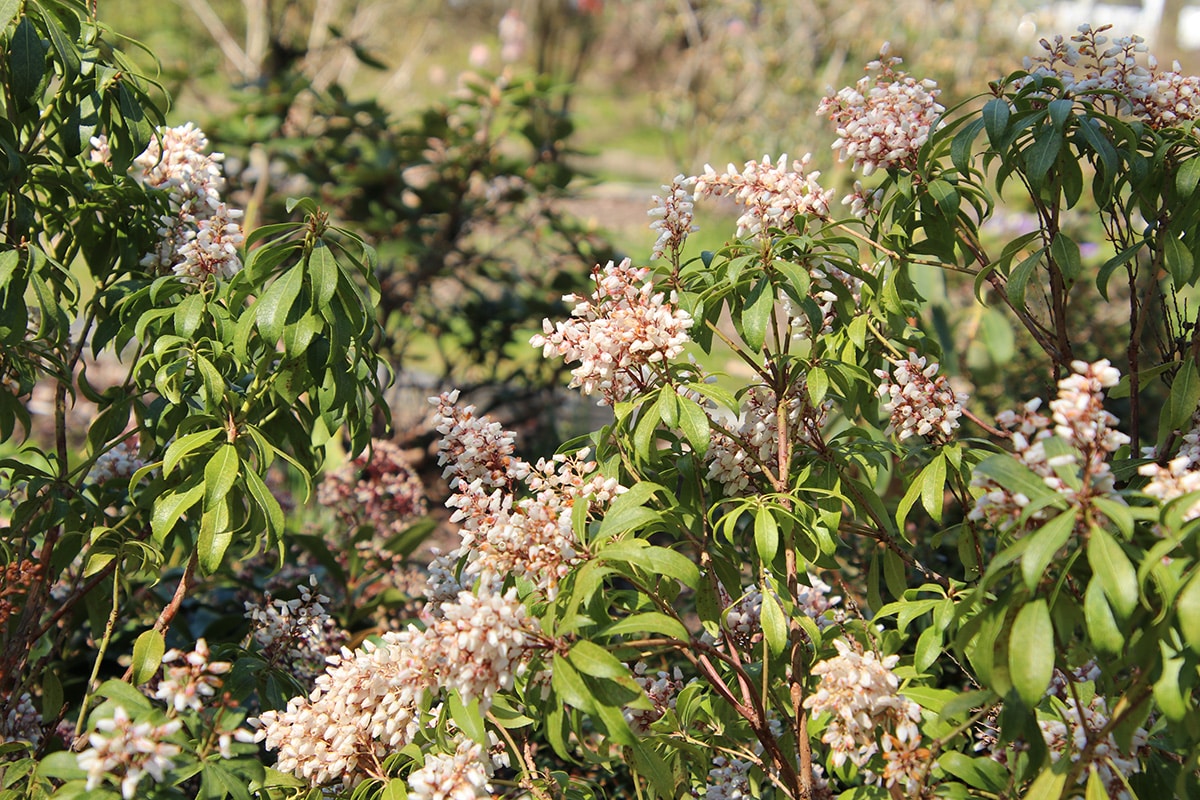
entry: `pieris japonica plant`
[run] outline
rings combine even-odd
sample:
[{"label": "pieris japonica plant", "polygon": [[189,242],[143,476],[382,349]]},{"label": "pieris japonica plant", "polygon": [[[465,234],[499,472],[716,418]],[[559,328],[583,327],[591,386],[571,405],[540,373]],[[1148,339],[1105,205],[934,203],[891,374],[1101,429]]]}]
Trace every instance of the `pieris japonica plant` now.
[{"label": "pieris japonica plant", "polygon": [[[1158,66],[1139,43],[1085,27],[963,105],[943,109],[935,83],[909,76],[885,49],[856,86],[829,95],[819,109],[837,128],[836,148],[862,177],[841,205],[806,159],[771,158],[675,179],[656,202],[656,266],[597,265],[589,294],[569,297],[570,319],[548,320],[532,345],[572,367],[572,386],[611,408],[614,422],[534,464],[520,458],[514,436],[447,393],[432,402],[460,545],[432,564],[421,621],[335,659],[312,693],[258,718],[258,737],[278,759],[276,766],[322,791],[357,797],[593,797],[611,791],[654,797],[901,798],[1148,798],[1195,795],[1200,784],[1200,540],[1200,339],[1194,290],[1200,274],[1200,161],[1195,129],[1199,80]],[[1043,391],[1011,408],[971,397],[969,373],[950,374],[915,278],[923,270],[963,277],[981,303],[1001,308],[1040,356],[1024,366]],[[741,207],[736,233],[721,251],[686,256],[694,203],[726,196]],[[1117,349],[1100,353],[1088,335],[1094,315],[1121,308]],[[1032,212],[1034,228],[1013,238],[988,226],[1002,203]],[[740,362],[736,381],[707,365]]]},{"label": "pieris japonica plant", "polygon": [[94,5],[77,0],[0,3],[1,148],[0,301],[0,564],[0,730],[4,737],[0,797],[247,797],[248,787],[269,785],[243,706],[270,660],[262,629],[287,627],[299,614],[323,631],[319,602],[310,596],[259,613],[246,636],[208,643],[174,621],[198,588],[254,554],[280,558],[285,515],[268,482],[285,466],[307,484],[323,465],[325,446],[341,430],[356,453],[368,445],[384,373],[370,345],[376,333],[374,255],[353,233],[332,227],[311,200],[292,203],[301,220],[244,232],[240,211],[225,202],[221,159],[194,125],[167,127],[154,88],[121,51],[122,40],[94,19]]}]

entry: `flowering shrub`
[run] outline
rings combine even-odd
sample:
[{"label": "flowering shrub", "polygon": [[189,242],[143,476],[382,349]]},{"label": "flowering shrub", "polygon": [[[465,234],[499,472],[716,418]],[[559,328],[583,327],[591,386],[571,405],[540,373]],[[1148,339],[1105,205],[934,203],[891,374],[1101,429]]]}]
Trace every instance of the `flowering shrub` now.
[{"label": "flowering shrub", "polygon": [[[210,188],[188,195],[184,176],[159,192],[124,174],[153,132],[131,146],[109,121],[110,166],[84,165],[77,147],[70,170],[95,170],[142,213],[120,239],[109,217],[78,216],[90,236],[98,225],[122,246],[87,252],[98,293],[81,307],[35,243],[71,244],[48,211],[10,247],[7,304],[42,304],[5,359],[7,431],[23,423],[20,399],[40,373],[58,382],[57,442],[3,461],[12,519],[4,534],[4,692],[5,796],[464,798],[517,797],[1120,798],[1194,795],[1200,772],[1200,548],[1199,544],[1200,330],[1190,299],[1200,278],[1200,171],[1187,78],[1138,64],[1139,43],[1086,28],[948,113],[936,108],[936,87],[880,62],[863,88],[828,97],[843,153],[864,168],[840,215],[808,162],[780,158],[673,180],[653,210],[660,267],[601,266],[565,321],[547,320],[531,344],[572,371],[574,384],[612,410],[612,423],[533,464],[521,458],[515,435],[447,392],[431,400],[457,545],[430,564],[415,617],[352,642],[330,619],[317,584],[237,613],[219,646],[185,632],[176,618],[192,587],[284,537],[282,514],[262,475],[280,457],[311,479],[333,430],[345,425],[355,453],[367,446],[378,371],[370,346],[371,252],[304,203],[308,222],[250,232],[237,256],[244,268],[186,269],[203,220],[180,211],[218,186],[194,129],[160,133],[163,156],[178,139]],[[995,408],[969,391],[970,373],[953,373],[916,286],[922,271],[965,276],[982,302],[1003,308],[1040,357],[1027,366],[1043,391],[1016,409]],[[422,499],[396,453],[384,445],[327,481],[323,497],[352,523],[406,535],[405,521]],[[122,391],[107,393],[80,458],[66,444],[65,403],[83,346],[135,351]],[[728,195],[746,209],[721,251],[686,255],[695,202]],[[1038,225],[998,240],[983,229],[1006,188],[1032,207]],[[1120,303],[1122,352],[1097,352],[1080,321]],[[1102,242],[1080,242],[1068,232],[1076,214],[1099,217]],[[746,367],[735,389],[706,366],[717,353]],[[10,49],[39,47],[23,15],[7,28]],[[148,592],[167,563],[179,582],[159,598]],[[93,665],[83,684],[62,666],[82,653]],[[294,672],[291,698],[280,697],[279,671]],[[47,273],[59,292],[24,288]]]},{"label": "flowering shrub", "polygon": [[[826,98],[841,153],[863,173],[840,215],[808,162],[782,159],[673,179],[652,209],[660,268],[596,267],[591,298],[574,297],[570,320],[547,320],[532,344],[573,370],[573,384],[612,408],[614,422],[536,466],[518,458],[514,437],[447,394],[433,401],[461,544],[432,568],[422,625],[393,633],[328,670],[317,693],[261,718],[259,736],[299,778],[359,797],[600,796],[604,772],[629,770],[630,793],[667,797],[1155,797],[1194,792],[1200,767],[1196,707],[1200,673],[1200,562],[1194,518],[1200,338],[1188,296],[1197,281],[1199,163],[1187,95],[1192,80],[1137,66],[1138,43],[1084,27],[1072,40],[1045,41],[1046,56],[994,83],[986,95],[946,113],[937,103],[936,85],[904,75],[886,53],[861,85]],[[981,301],[1003,308],[1043,357],[1030,367],[1045,391],[1016,410],[991,407],[970,394],[969,374],[951,372],[915,285],[922,269],[966,275]],[[718,252],[686,257],[694,203],[725,194],[746,207],[732,242]],[[1122,353],[1096,353],[1079,322],[1105,303],[1123,303],[1129,319]],[[1003,190],[1023,191],[1039,225],[1001,241],[982,229]],[[1099,262],[1067,232],[1072,215],[1100,215]],[[730,353],[753,375],[732,392],[703,355]]]}]

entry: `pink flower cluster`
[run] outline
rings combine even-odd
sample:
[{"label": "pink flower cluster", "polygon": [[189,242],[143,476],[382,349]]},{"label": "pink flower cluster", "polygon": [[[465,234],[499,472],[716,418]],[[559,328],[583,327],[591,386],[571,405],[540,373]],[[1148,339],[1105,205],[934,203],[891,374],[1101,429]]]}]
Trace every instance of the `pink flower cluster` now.
[{"label": "pink flower cluster", "polygon": [[[1009,433],[1015,456],[1051,488],[1072,503],[1084,503],[1091,496],[1112,494],[1115,481],[1107,460],[1113,452],[1129,442],[1129,437],[1115,429],[1118,419],[1103,408],[1104,389],[1116,386],[1121,374],[1105,359],[1091,364],[1081,361],[1072,362],[1073,374],[1059,381],[1057,398],[1050,403],[1051,419],[1038,413],[1042,401],[1036,398],[1026,403],[1020,414],[1007,410],[997,416],[997,423]],[[1017,521],[1031,501],[1025,494],[1004,488],[986,476],[975,475],[971,485],[984,490],[968,517],[973,520],[985,520],[996,527],[1008,527]],[[1045,442],[1054,435],[1072,448],[1072,452],[1050,458],[1046,455]],[[1057,474],[1064,467],[1075,467],[1082,485],[1077,489]],[[1046,518],[1043,509],[1031,515],[1034,520]]]},{"label": "pink flower cluster", "polygon": [[878,72],[878,76],[866,75],[853,87],[846,87],[822,100],[816,113],[827,116],[835,125],[838,138],[833,145],[842,160],[852,160],[854,170],[861,168],[865,177],[877,169],[914,167],[917,154],[935,128],[944,109],[936,100],[940,92],[933,80],[918,81],[896,68],[902,59],[888,56],[889,46],[886,42],[880,50],[880,59],[867,64],[867,72]]},{"label": "pink flower cluster", "polygon": [[[512,434],[502,431],[496,423],[472,416],[473,409],[455,409],[453,393],[432,400],[438,407],[434,420],[435,427],[446,432],[439,446],[439,459],[448,462],[454,493],[446,504],[455,510],[450,520],[461,525],[459,548],[447,555],[451,561],[463,560],[462,578],[493,584],[512,574],[526,579],[553,598],[559,581],[579,559],[578,542],[571,523],[575,503],[586,502],[598,512],[626,488],[598,473],[596,463],[588,460],[586,449],[572,457],[560,454],[531,466],[512,455]],[[517,499],[512,492],[522,481],[531,495]],[[493,465],[481,471],[471,465],[479,463]],[[491,468],[503,465],[504,472]]]},{"label": "pink flower cluster", "polygon": [[877,391],[878,396],[885,401],[881,407],[891,416],[885,434],[895,434],[901,442],[914,435],[926,437],[935,442],[944,443],[956,428],[968,398],[965,394],[954,392],[946,377],[938,374],[939,364],[927,364],[924,356],[918,357],[915,352],[910,352],[907,361],[894,362],[894,371],[874,370],[882,382]]},{"label": "pink flower cluster", "polygon": [[543,333],[532,337],[531,345],[542,348],[544,358],[561,357],[568,363],[579,362],[579,366],[572,370],[572,387],[580,387],[585,394],[600,393],[603,402],[612,405],[626,398],[636,390],[645,388],[655,380],[653,371],[681,353],[693,321],[687,312],[675,306],[677,301],[674,292],[669,295],[655,291],[647,268],[634,268],[627,258],[618,265],[597,266],[593,271],[596,289],[589,299],[567,294],[564,302],[575,303],[571,320],[554,325],[548,320],[543,321]]},{"label": "pink flower cluster", "polygon": [[376,558],[386,563],[396,558],[383,547],[387,541],[427,511],[423,484],[397,445],[387,440],[372,440],[369,452],[327,473],[317,490],[318,503],[334,510],[345,525],[352,527],[369,523],[376,531],[370,540],[358,541],[356,545],[363,555]]},{"label": "pink flower cluster", "polygon": [[823,189],[819,183],[820,172],[808,170],[812,155],[806,154],[802,159],[792,162],[789,169],[787,156],[782,154],[774,164],[766,154],[761,162],[752,160],[746,162],[741,170],[730,163],[724,173],[719,173],[707,164],[703,174],[695,178],[695,196],[728,197],[747,209],[737,220],[739,238],[749,236],[768,239],[770,228],[796,232],[795,217],[828,218],[833,190]]}]

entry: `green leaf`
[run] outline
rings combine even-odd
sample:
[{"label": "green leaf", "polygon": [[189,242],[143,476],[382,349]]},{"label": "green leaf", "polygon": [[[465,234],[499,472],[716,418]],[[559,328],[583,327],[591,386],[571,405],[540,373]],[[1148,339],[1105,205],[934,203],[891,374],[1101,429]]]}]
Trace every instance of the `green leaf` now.
[{"label": "green leaf", "polygon": [[1093,579],[1098,580],[1113,609],[1121,622],[1127,621],[1137,606],[1138,600],[1138,585],[1136,571],[1118,542],[1102,528],[1093,525],[1087,549],[1087,557],[1093,571]]},{"label": "green leaf", "polygon": [[179,462],[189,454],[213,439],[222,431],[219,427],[192,433],[179,438],[168,447],[164,456],[163,465],[163,477],[169,476]]},{"label": "green leaf", "polygon": [[656,404],[658,416],[666,426],[673,428],[678,425],[679,416],[677,396],[670,385],[660,389]]},{"label": "green leaf", "polygon": [[1025,299],[1028,283],[1035,269],[1039,266],[1046,249],[1043,247],[1032,253],[1020,262],[1009,274],[1006,289],[1006,293],[1009,299],[1018,310],[1025,310]]},{"label": "green leaf", "polygon": [[211,510],[206,510],[202,516],[200,530],[196,543],[196,549],[199,565],[204,574],[214,574],[220,567],[225,553],[232,541],[232,536],[228,524],[228,514],[224,503]]},{"label": "green leaf", "polygon": [[1117,623],[1099,581],[1092,581],[1085,590],[1084,607],[1085,622],[1088,635],[1097,649],[1101,652],[1114,655],[1120,654],[1125,644],[1125,636]]},{"label": "green leaf", "polygon": [[1168,235],[1164,242],[1164,263],[1175,287],[1181,289],[1191,284],[1194,268],[1194,258],[1191,250],[1183,241],[1175,236]]},{"label": "green leaf", "polygon": [[1052,258],[1065,279],[1069,282],[1073,282],[1081,275],[1082,266],[1079,246],[1066,234],[1060,231],[1055,237],[1051,245],[1050,252]]},{"label": "green leaf", "polygon": [[268,533],[273,536],[281,536],[284,530],[284,516],[279,503],[260,476],[248,468],[245,473],[246,486],[255,502],[262,510],[268,525]]},{"label": "green leaf", "polygon": [[587,713],[593,713],[594,705],[590,692],[582,678],[573,666],[565,659],[557,653],[553,655],[551,683],[553,689],[564,702]]},{"label": "green leaf", "polygon": [[155,541],[160,544],[165,541],[166,536],[185,512],[202,499],[206,485],[193,477],[189,488],[181,492],[170,491],[158,497],[154,503],[151,522],[152,534]]},{"label": "green leaf", "polygon": [[1193,155],[1183,162],[1180,166],[1176,176],[1175,188],[1182,201],[1188,200],[1194,192],[1200,180],[1200,159]]},{"label": "green leaf", "polygon": [[1022,574],[1026,587],[1032,592],[1041,581],[1047,568],[1058,551],[1068,542],[1078,516],[1078,509],[1071,509],[1044,524],[1027,537],[1029,542],[1024,551],[1021,564]]},{"label": "green leaf", "polygon": [[1037,705],[1044,695],[1053,675],[1055,656],[1054,631],[1047,604],[1044,598],[1036,598],[1021,608],[1013,624],[1009,647],[1009,666],[1013,684],[1024,703],[1031,708]]},{"label": "green leaf", "polygon": [[600,560],[609,561],[628,562],[651,572],[677,580],[694,589],[699,584],[699,570],[695,564],[684,555],[663,547],[649,546],[644,540],[632,539],[617,542],[603,549],[597,556]]},{"label": "green leaf", "polygon": [[806,383],[810,401],[814,407],[819,407],[824,400],[829,387],[829,378],[825,369],[820,367],[814,367],[808,371],[806,378]]},{"label": "green leaf", "polygon": [[1176,723],[1183,722],[1189,715],[1188,693],[1180,686],[1180,674],[1185,664],[1185,659],[1173,653],[1166,641],[1159,641],[1162,654],[1162,673],[1153,688],[1153,696],[1158,707],[1169,721]]},{"label": "green leaf", "polygon": [[164,638],[160,632],[152,628],[139,635],[134,644],[132,658],[132,675],[133,685],[138,686],[150,680],[158,673],[165,650]]},{"label": "green leaf", "polygon": [[703,457],[707,451],[710,443],[710,424],[708,416],[696,402],[686,397],[678,396],[679,424],[689,444],[697,455]]},{"label": "green leaf", "polygon": [[1111,796],[1106,785],[1098,769],[1090,769],[1089,771],[1086,788],[1085,800],[1110,800]]},{"label": "green leaf", "polygon": [[661,518],[661,512],[645,507],[645,504],[655,492],[662,489],[661,485],[650,482],[641,482],[616,498],[606,512],[599,528],[598,537],[602,539],[618,535],[642,527]]},{"label": "green leaf", "polygon": [[1006,130],[1011,113],[1008,100],[1004,98],[994,98],[984,105],[982,115],[989,142],[993,149],[998,150],[1002,148],[1004,143]]},{"label": "green leaf", "polygon": [[339,273],[336,261],[328,246],[322,241],[317,241],[314,246],[309,257],[309,273],[312,284],[315,304],[319,307],[326,306],[336,292]]},{"label": "green leaf", "polygon": [[646,744],[635,738],[630,746],[634,764],[638,772],[646,777],[657,796],[666,800],[674,800],[678,795],[675,788],[675,782],[673,773],[663,758]]},{"label": "green leaf", "polygon": [[568,660],[581,673],[596,677],[617,679],[630,677],[630,673],[628,668],[607,650],[586,639],[580,639],[573,644],[568,654]]},{"label": "green leaf", "polygon": [[8,58],[11,89],[14,97],[23,103],[30,104],[34,101],[37,90],[45,74],[46,68],[46,48],[31,19],[25,16],[18,24],[11,40]]},{"label": "green leaf", "polygon": [[240,466],[240,460],[235,446],[229,443],[221,445],[209,460],[205,468],[205,482],[204,509],[211,509],[226,496],[236,481]]},{"label": "green leaf", "polygon": [[1006,453],[1002,453],[987,457],[975,467],[974,473],[983,475],[992,479],[1001,486],[1015,493],[1022,493],[1032,501],[1055,498],[1053,505],[1062,508],[1067,504],[1047,486],[1042,479],[1014,457]]},{"label": "green leaf", "polygon": [[765,340],[775,300],[774,287],[767,276],[763,276],[757,283],[748,295],[740,317],[741,325],[741,334],[748,347],[755,352],[761,351]]},{"label": "green leaf", "polygon": [[1067,775],[1073,762],[1069,759],[1063,758],[1053,764],[1051,768],[1042,770],[1025,795],[1023,800],[1060,800],[1066,784]]},{"label": "green leaf", "polygon": [[0,32],[5,31],[16,16],[19,10],[21,4],[21,0],[0,0]]},{"label": "green leaf", "polygon": [[1031,186],[1035,189],[1039,189],[1045,182],[1049,172],[1057,160],[1064,142],[1063,134],[1052,127],[1048,128],[1043,127],[1035,133],[1035,139],[1023,152],[1025,167],[1025,173]]},{"label": "green leaf", "polygon": [[659,633],[684,642],[690,640],[690,635],[686,627],[676,619],[661,612],[645,612],[627,617],[605,628],[603,634],[611,636],[630,633]]},{"label": "green leaf", "polygon": [[80,780],[88,778],[87,771],[80,767],[75,753],[68,750],[63,750],[45,755],[38,763],[36,773],[38,777],[63,781]]},{"label": "green leaf", "polygon": [[187,296],[176,308],[174,314],[175,335],[191,338],[201,323],[205,309],[204,296],[198,293]]},{"label": "green leaf", "polygon": [[457,691],[450,691],[448,695],[448,704],[451,717],[459,728],[472,740],[486,747],[489,742],[484,716],[480,711],[478,698],[473,699],[469,705],[465,704]]},{"label": "green leaf", "polygon": [[946,472],[946,462],[944,456],[939,453],[927,466],[922,472],[922,485],[921,496],[922,504],[933,520],[937,523],[941,523],[945,492]]},{"label": "green leaf", "polygon": [[779,532],[777,523],[769,507],[761,506],[755,511],[754,526],[754,534],[756,546],[759,556],[764,564],[769,564],[773,561],[778,550],[779,542]]},{"label": "green leaf", "polygon": [[761,614],[760,618],[765,640],[773,655],[778,656],[784,652],[788,643],[788,626],[786,617],[783,610],[773,592],[765,588],[762,594]]},{"label": "green leaf", "polygon": [[938,763],[943,770],[964,782],[971,787],[995,794],[1003,794],[1008,786],[1009,774],[1005,767],[995,760],[986,757],[972,758],[955,751],[942,752],[938,757]]},{"label": "green leaf", "polygon": [[1176,598],[1176,611],[1179,629],[1184,640],[1194,653],[1200,654],[1200,570],[1194,570],[1191,577]]},{"label": "green leaf", "polygon": [[405,778],[390,778],[379,796],[379,800],[407,800],[407,784]]},{"label": "green leaf", "polygon": [[298,264],[291,268],[274,282],[257,302],[255,308],[257,326],[264,341],[269,346],[273,346],[279,341],[288,316],[303,286],[303,272]]}]

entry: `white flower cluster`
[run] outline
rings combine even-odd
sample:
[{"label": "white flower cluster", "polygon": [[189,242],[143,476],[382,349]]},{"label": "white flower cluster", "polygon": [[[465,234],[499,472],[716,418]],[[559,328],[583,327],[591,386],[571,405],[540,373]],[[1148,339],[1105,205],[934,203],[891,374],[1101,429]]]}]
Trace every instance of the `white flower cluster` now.
[{"label": "white flower cluster", "polygon": [[663,196],[655,195],[651,198],[655,206],[647,213],[652,217],[658,217],[650,225],[651,229],[658,232],[658,238],[653,248],[651,260],[658,259],[669,253],[677,257],[688,235],[700,229],[694,223],[694,196],[688,191],[696,182],[696,178],[680,174],[675,177],[671,184],[662,186]]},{"label": "white flower cluster", "polygon": [[[1060,35],[1039,41],[1046,54],[1026,59],[1025,68],[1029,75],[1018,85],[1025,85],[1040,77],[1052,77],[1062,82],[1065,94],[1102,107],[1116,105],[1115,111],[1128,114],[1146,121],[1152,128],[1159,129],[1200,118],[1200,77],[1182,75],[1180,65],[1176,61],[1170,71],[1161,71],[1154,56],[1147,56],[1145,67],[1137,61],[1148,50],[1140,36],[1118,37],[1110,43],[1104,34],[1112,25],[1093,28],[1085,23],[1069,41]],[[1077,74],[1075,67],[1084,66],[1083,74]]]},{"label": "white flower cluster", "polygon": [[[1087,706],[1079,706],[1074,697],[1067,698],[1059,719],[1039,720],[1038,724],[1050,753],[1052,762],[1057,762],[1066,756],[1073,762],[1078,762],[1087,747],[1109,723],[1109,714],[1105,698],[1096,695]],[[1139,727],[1132,735],[1130,751],[1121,750],[1112,731],[1092,747],[1090,760],[1078,779],[1079,784],[1086,783],[1091,772],[1096,772],[1107,789],[1107,795],[1114,800],[1133,800],[1127,788],[1128,776],[1140,772],[1141,768],[1138,752],[1147,746],[1149,737],[1145,729]]]},{"label": "white flower cluster", "polygon": [[180,730],[182,723],[178,718],[158,725],[148,721],[133,722],[124,708],[117,705],[111,717],[97,722],[95,731],[88,736],[89,747],[77,755],[77,763],[87,774],[86,790],[91,791],[99,787],[107,776],[118,778],[121,792],[124,800],[133,800],[137,795],[137,787],[144,775],[150,775],[155,782],[162,782],[167,771],[173,769],[175,765],[171,759],[181,752],[181,747],[167,740]]},{"label": "white flower cluster", "polygon": [[828,713],[830,718],[822,740],[832,748],[833,763],[840,767],[847,760],[862,768],[880,749],[881,738],[876,728],[885,728],[884,741],[893,740],[887,746],[890,752],[916,748],[921,737],[917,724],[921,718],[919,705],[898,693],[899,680],[892,670],[900,658],[896,654],[879,660],[874,652],[860,653],[844,639],[834,639],[838,655],[815,665],[812,673],[821,677],[817,691],[804,700],[804,707],[817,714]]},{"label": "white flower cluster", "polygon": [[484,760],[482,746],[469,740],[459,742],[453,754],[427,754],[423,766],[410,774],[408,796],[414,800],[471,800],[492,796],[487,766],[491,762]]},{"label": "white flower cluster", "polygon": [[888,56],[889,44],[885,43],[880,51],[880,59],[867,64],[867,73],[878,72],[878,76],[866,75],[853,87],[847,87],[822,99],[817,111],[818,115],[826,115],[835,125],[838,138],[832,146],[843,160],[852,160],[854,169],[862,168],[864,177],[877,169],[913,166],[918,152],[928,139],[944,109],[936,100],[940,92],[933,80],[918,81],[896,68],[902,59]]},{"label": "white flower cluster", "polygon": [[822,188],[818,181],[820,171],[809,171],[811,153],[788,166],[788,158],[785,153],[773,165],[769,156],[765,154],[761,162],[752,160],[746,162],[741,170],[729,163],[725,173],[719,173],[707,164],[703,174],[695,178],[695,196],[729,197],[747,209],[737,220],[737,236],[768,237],[771,227],[796,232],[795,217],[802,216],[823,219],[829,217],[829,204],[834,192]]},{"label": "white flower cluster", "polygon": [[623,713],[632,730],[639,735],[647,733],[653,723],[662,717],[667,711],[676,708],[676,694],[684,687],[683,675],[678,666],[671,672],[661,670],[647,675],[648,667],[644,662],[639,661],[633,666],[634,680],[646,694],[653,707],[649,709],[641,709],[625,708]]},{"label": "white flower cluster", "polygon": [[434,413],[434,429],[442,435],[438,448],[438,466],[444,466],[443,478],[447,479],[452,490],[458,491],[460,484],[468,485],[478,480],[483,487],[508,489],[528,475],[530,467],[527,463],[515,455],[515,436],[493,420],[475,416],[475,406],[458,406],[459,391],[455,390],[429,400],[438,409]]},{"label": "white flower cluster", "polygon": [[337,654],[347,638],[346,632],[339,628],[324,606],[331,598],[314,592],[317,582],[316,575],[311,575],[309,585],[299,584],[299,597],[287,601],[272,598],[268,592],[262,606],[250,601],[245,602],[245,615],[251,622],[252,636],[262,657],[273,666],[285,669],[303,683],[310,685],[324,669],[327,658]]},{"label": "white flower cluster", "polygon": [[575,304],[571,320],[554,325],[548,320],[543,321],[543,332],[530,339],[533,346],[543,348],[543,357],[560,356],[567,362],[580,362],[572,371],[571,387],[580,387],[585,394],[600,393],[603,403],[614,404],[652,381],[651,366],[664,364],[681,353],[693,320],[687,312],[675,306],[677,299],[673,291],[669,296],[655,291],[647,268],[633,268],[628,258],[617,265],[593,268],[596,289],[589,299],[567,294],[563,301]]},{"label": "white flower cluster", "polygon": [[85,480],[86,484],[97,485],[118,480],[127,480],[146,463],[139,453],[140,448],[139,437],[135,435],[120,442],[110,449],[99,455],[91,467]]},{"label": "white flower cluster", "polygon": [[[723,626],[733,643],[744,650],[757,643],[762,638],[761,615],[763,595],[757,585],[750,585],[737,601],[730,599],[722,587],[721,597],[725,608],[723,614]],[[836,608],[842,598],[831,594],[833,588],[810,572],[807,576],[808,585],[800,584],[797,589],[797,595],[794,599],[796,607],[814,621],[821,629],[825,629],[841,621],[840,611]]]},{"label": "white flower cluster", "polygon": [[[779,426],[775,394],[768,386],[752,386],[742,398],[742,405],[736,429],[725,430],[718,419],[713,427],[709,449],[705,456],[709,466],[707,478],[721,483],[727,495],[734,496],[744,492],[762,471],[764,466],[773,471],[778,468],[779,440]],[[818,434],[832,405],[831,401],[824,402],[820,408],[812,408],[805,385],[799,385],[788,399],[786,427],[789,438],[798,443],[812,442]]]},{"label": "white flower cluster", "polygon": [[512,589],[505,594],[460,592],[455,601],[442,604],[442,616],[423,631],[414,625],[403,631],[385,633],[379,646],[368,641],[363,650],[330,657],[330,667],[316,681],[316,687],[310,696],[291,698],[285,711],[267,711],[257,721],[256,739],[277,752],[277,767],[319,786],[339,782],[353,786],[368,776],[383,776],[382,759],[413,741],[421,722],[420,707],[428,692],[440,688],[457,690],[466,703],[478,698],[485,713],[496,690],[511,687],[515,676],[524,669],[523,659],[535,645],[536,627]]},{"label": "white flower cluster", "polygon": [[939,364],[927,364],[925,357],[918,357],[915,352],[910,352],[907,361],[893,362],[894,370],[890,374],[884,370],[875,370],[875,375],[883,380],[876,393],[884,401],[882,408],[891,416],[885,435],[895,433],[901,442],[914,435],[927,437],[936,442],[944,442],[959,425],[958,420],[968,399],[965,394],[956,392],[950,387],[946,377],[938,374]]},{"label": "white flower cluster", "polygon": [[[1103,409],[1104,389],[1116,386],[1121,375],[1106,359],[1091,364],[1076,360],[1070,364],[1074,373],[1059,382],[1057,398],[1050,403],[1051,419],[1037,413],[1042,401],[1037,398],[1026,402],[1020,415],[1010,410],[997,415],[997,424],[1010,433],[1014,453],[1026,467],[1043,479],[1046,485],[1073,503],[1084,501],[1088,496],[1112,494],[1115,480],[1106,459],[1129,440],[1128,436],[1115,429],[1118,419]],[[1010,491],[981,474],[972,478],[972,486],[985,490],[968,516],[973,520],[985,520],[995,526],[1007,526],[1020,518],[1030,499],[1022,493]],[[1047,457],[1043,443],[1052,436],[1057,436],[1078,452],[1052,458]],[[1072,464],[1080,470],[1082,485],[1078,492],[1055,471]],[[1044,519],[1046,511],[1039,511],[1032,514],[1032,519]]]},{"label": "white flower cluster", "polygon": [[186,653],[178,649],[172,649],[163,656],[162,661],[166,668],[166,676],[159,683],[153,697],[164,701],[178,713],[188,708],[200,712],[223,685],[223,676],[233,666],[228,662],[209,662],[210,652],[205,639],[201,638],[196,643],[193,651]]},{"label": "white flower cluster", "polygon": [[242,211],[227,206],[220,198],[225,183],[221,168],[223,153],[206,153],[209,141],[201,130],[190,123],[180,127],[159,129],[158,136],[134,162],[142,182],[147,186],[166,191],[172,212],[160,218],[159,234],[161,239],[156,249],[143,258],[142,265],[160,272],[170,271],[192,282],[202,282],[212,277],[229,278],[242,268],[238,252],[244,240],[240,220]]},{"label": "white flower cluster", "polygon": [[[1156,463],[1148,463],[1139,467],[1139,474],[1151,479],[1142,491],[1164,503],[1200,490],[1200,411],[1192,416],[1192,427],[1183,437],[1183,441],[1177,455],[1163,466]],[[1200,499],[1190,503],[1182,518],[1187,521],[1200,517]]]}]

